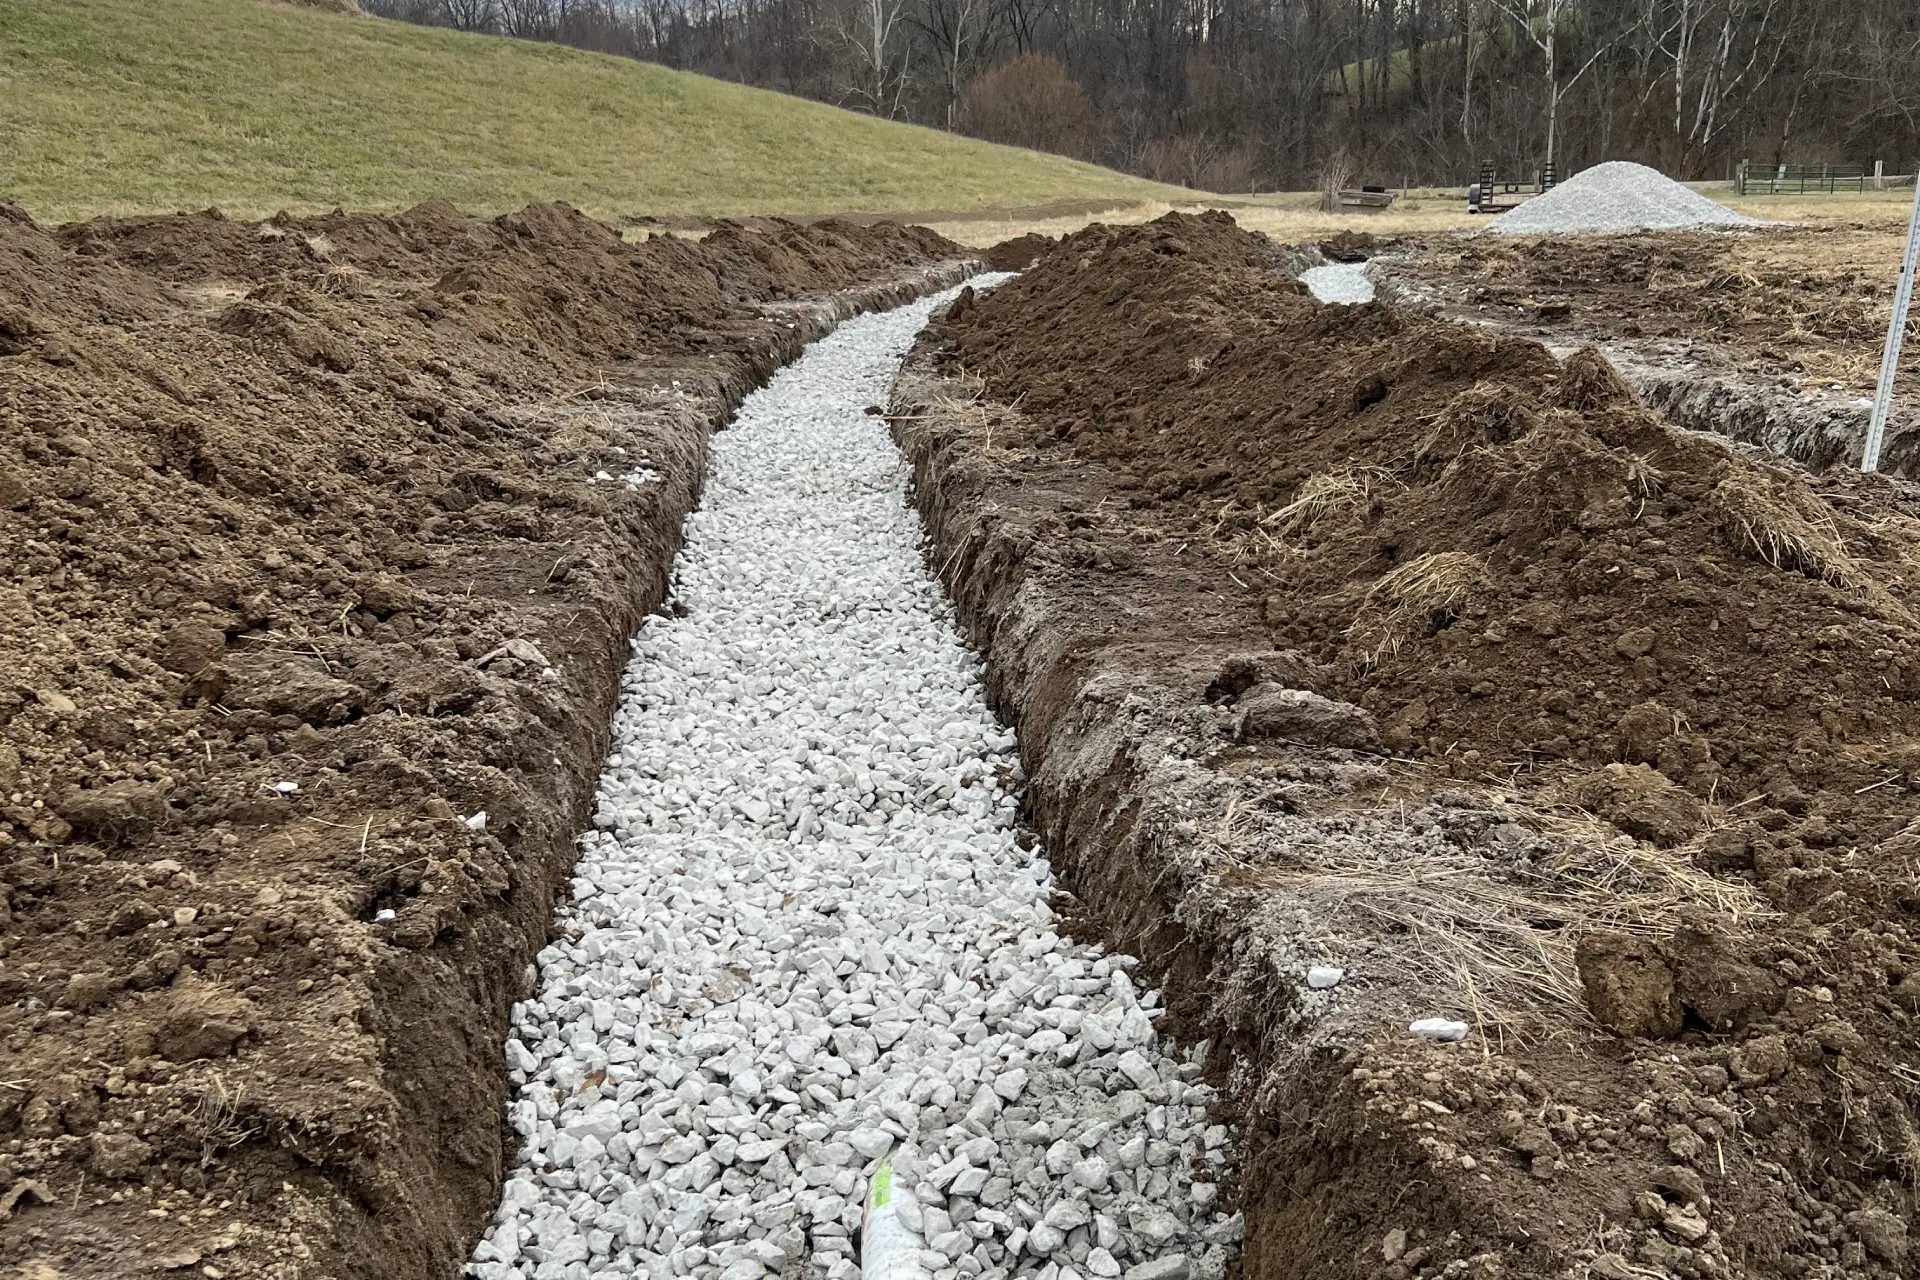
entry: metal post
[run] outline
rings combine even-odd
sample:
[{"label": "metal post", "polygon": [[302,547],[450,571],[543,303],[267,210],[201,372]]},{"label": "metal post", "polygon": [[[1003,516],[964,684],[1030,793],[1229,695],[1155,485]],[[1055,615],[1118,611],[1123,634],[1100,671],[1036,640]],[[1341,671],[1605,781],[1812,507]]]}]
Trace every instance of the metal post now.
[{"label": "metal post", "polygon": [[1916,184],[1916,197],[1910,221],[1900,277],[1897,285],[1874,405],[1861,466],[1863,472],[1872,473],[1878,470],[1895,377],[1899,362],[1907,316],[1912,299],[1917,264],[1920,264],[1920,184]]}]

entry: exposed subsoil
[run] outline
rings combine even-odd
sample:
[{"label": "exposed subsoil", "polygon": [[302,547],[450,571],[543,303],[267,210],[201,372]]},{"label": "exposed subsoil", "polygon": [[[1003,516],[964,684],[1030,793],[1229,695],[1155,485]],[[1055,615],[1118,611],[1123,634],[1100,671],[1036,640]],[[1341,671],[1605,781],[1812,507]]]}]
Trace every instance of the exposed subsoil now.
[{"label": "exposed subsoil", "polygon": [[524,992],[592,797],[628,635],[663,596],[683,517],[697,499],[707,434],[753,386],[841,316],[910,298],[971,270],[958,248],[922,230],[819,222],[632,243],[561,205],[484,221],[432,204],[402,214],[236,223],[213,213],[42,228],[0,204],[0,749],[0,1265],[30,1276],[447,1276],[459,1268],[493,1204],[502,1162],[503,1039],[509,1003]]},{"label": "exposed subsoil", "polygon": [[[916,467],[931,553],[989,663],[1002,708],[1024,733],[1035,816],[1090,927],[1158,961],[1193,1035],[1215,1035],[1228,1051],[1208,1059],[1241,1107],[1250,1276],[1867,1276],[1908,1274],[1920,965],[1910,821],[1920,785],[1914,490],[1898,481],[1808,471],[1663,422],[1591,351],[1559,361],[1540,344],[1375,304],[1323,307],[1302,294],[1280,249],[1216,216],[1171,216],[1142,228],[1087,228],[987,297],[962,295],[895,396],[895,426]],[[1468,1024],[1463,1044],[1410,1037],[1407,1020],[1433,1014]],[[1307,987],[1309,963],[1348,969],[1331,992]]]},{"label": "exposed subsoil", "polygon": [[[1664,232],[1623,236],[1431,237],[1395,257],[1391,268],[1405,292],[1436,305],[1443,314],[1497,326],[1553,344],[1601,343],[1650,401],[1685,425],[1731,433],[1821,467],[1844,460],[1856,464],[1877,373],[1901,251],[1897,228],[1851,224],[1816,227],[1771,226],[1744,233]],[[1909,426],[1920,378],[1909,361],[1896,382],[1900,426]],[[1890,470],[1912,475],[1914,446],[1895,439]]]}]

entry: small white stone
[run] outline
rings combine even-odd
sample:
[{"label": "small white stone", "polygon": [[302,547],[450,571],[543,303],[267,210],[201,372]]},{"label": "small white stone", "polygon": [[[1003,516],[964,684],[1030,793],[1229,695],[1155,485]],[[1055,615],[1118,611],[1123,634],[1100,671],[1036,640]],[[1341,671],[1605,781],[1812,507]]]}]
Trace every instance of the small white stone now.
[{"label": "small white stone", "polygon": [[1158,1074],[1143,1054],[1137,1050],[1130,1049],[1121,1055],[1117,1063],[1118,1069],[1136,1089],[1148,1089],[1159,1082]]},{"label": "small white stone", "polygon": [[1339,984],[1345,978],[1345,969],[1332,966],[1314,966],[1308,969],[1307,980],[1309,988],[1320,990],[1329,989]]},{"label": "small white stone", "polygon": [[979,1167],[971,1167],[963,1171],[955,1177],[949,1189],[950,1195],[964,1197],[973,1197],[980,1194],[989,1178],[989,1170]]},{"label": "small white stone", "polygon": [[1110,1176],[1110,1169],[1106,1160],[1098,1155],[1077,1162],[1072,1166],[1071,1177],[1076,1183],[1090,1190],[1096,1191],[1104,1189]]},{"label": "small white stone", "polygon": [[1438,1017],[1432,1017],[1414,1021],[1409,1026],[1409,1031],[1416,1036],[1440,1041],[1455,1042],[1464,1040],[1469,1033],[1470,1027],[1464,1022]]},{"label": "small white stone", "polygon": [[1057,1229],[1042,1223],[1030,1228],[1027,1240],[1027,1250],[1037,1256],[1047,1257],[1063,1247],[1066,1235]]},{"label": "small white stone", "polygon": [[893,1136],[877,1126],[860,1126],[847,1135],[847,1143],[863,1157],[869,1160],[877,1159],[887,1154],[894,1144]]},{"label": "small white stone", "polygon": [[1189,1259],[1183,1254],[1171,1254],[1133,1266],[1126,1271],[1126,1280],[1188,1280],[1190,1269]]}]

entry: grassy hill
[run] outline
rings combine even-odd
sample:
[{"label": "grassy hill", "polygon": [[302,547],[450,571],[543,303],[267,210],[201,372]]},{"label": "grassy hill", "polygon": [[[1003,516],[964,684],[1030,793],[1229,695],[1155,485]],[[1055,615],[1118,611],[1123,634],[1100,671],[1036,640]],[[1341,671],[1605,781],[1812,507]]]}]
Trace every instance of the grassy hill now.
[{"label": "grassy hill", "polygon": [[1094,166],[865,117],[823,105],[640,63],[539,44],[414,27],[365,17],[244,0],[0,0],[0,194],[19,199],[41,220],[218,206],[236,214],[403,207],[435,195],[478,212],[500,211],[535,200],[563,199],[599,216],[986,208],[1080,198],[1169,199],[1174,190]]}]

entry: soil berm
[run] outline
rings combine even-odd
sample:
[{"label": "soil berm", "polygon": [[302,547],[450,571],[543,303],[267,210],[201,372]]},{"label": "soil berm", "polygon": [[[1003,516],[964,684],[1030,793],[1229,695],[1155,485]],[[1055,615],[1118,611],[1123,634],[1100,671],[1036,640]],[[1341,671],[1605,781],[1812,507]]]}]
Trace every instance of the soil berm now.
[{"label": "soil berm", "polygon": [[[1262,1276],[1890,1276],[1907,1274],[1920,979],[1911,819],[1920,782],[1914,491],[1901,481],[1801,468],[1712,436],[1675,429],[1641,405],[1604,360],[1380,305],[1323,306],[1304,294],[1277,248],[1219,215],[1171,216],[1143,227],[1085,229],[989,296],[961,295],[895,396],[895,428],[913,460],[940,567],[1027,752],[1033,814],[1089,927],[1154,962],[1190,1035],[1216,1038],[1208,1068],[1240,1110],[1247,1274]],[[1409,1023],[1437,1015],[1470,1028],[1454,1045],[1412,1035]],[[1346,971],[1330,990],[1306,981],[1316,965]]]}]

